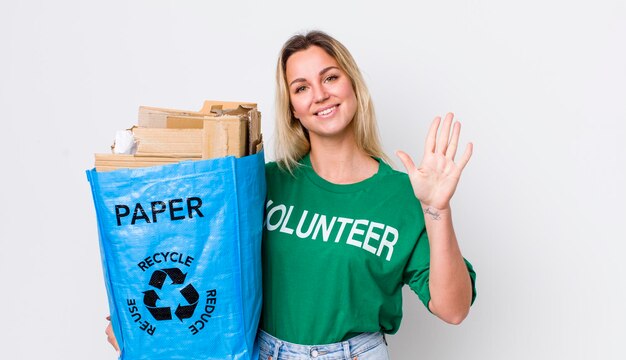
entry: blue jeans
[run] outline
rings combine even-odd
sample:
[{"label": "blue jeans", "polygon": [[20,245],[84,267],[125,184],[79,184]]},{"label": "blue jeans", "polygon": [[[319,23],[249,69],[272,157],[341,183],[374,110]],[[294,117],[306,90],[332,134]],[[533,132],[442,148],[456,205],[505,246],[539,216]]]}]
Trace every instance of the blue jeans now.
[{"label": "blue jeans", "polygon": [[371,333],[363,333],[345,341],[331,344],[319,345],[302,345],[286,342],[276,338],[266,332],[259,330],[258,338],[260,349],[260,355],[259,360],[295,360],[304,359],[327,360],[388,360],[387,344],[383,334],[381,332]]}]

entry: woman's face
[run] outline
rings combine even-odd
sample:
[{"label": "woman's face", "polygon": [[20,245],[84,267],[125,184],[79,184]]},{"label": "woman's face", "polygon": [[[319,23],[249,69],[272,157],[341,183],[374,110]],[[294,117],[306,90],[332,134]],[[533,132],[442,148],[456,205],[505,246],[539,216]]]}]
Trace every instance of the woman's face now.
[{"label": "woman's face", "polygon": [[350,78],[339,66],[336,60],[319,47],[312,46],[307,49],[291,54],[286,63],[286,76],[294,115],[309,132],[309,136],[313,142],[315,137],[338,138],[345,137],[351,130],[351,123],[356,112],[357,102]]}]

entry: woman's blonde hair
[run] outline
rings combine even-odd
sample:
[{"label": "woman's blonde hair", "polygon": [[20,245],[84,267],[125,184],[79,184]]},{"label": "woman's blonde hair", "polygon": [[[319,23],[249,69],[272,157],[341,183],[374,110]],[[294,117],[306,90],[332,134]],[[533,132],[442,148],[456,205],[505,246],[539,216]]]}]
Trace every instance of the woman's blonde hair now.
[{"label": "woman's blonde hair", "polygon": [[298,165],[298,161],[310,151],[310,143],[307,130],[302,126],[299,120],[294,117],[290,100],[290,95],[286,77],[286,64],[289,57],[297,52],[305,50],[312,46],[318,46],[335,59],[341,68],[351,80],[357,101],[357,108],[352,123],[358,148],[364,151],[369,155],[389,162],[388,158],[382,149],[377,129],[375,113],[372,100],[362,75],[356,63],[347,48],[331,36],[321,31],[312,31],[307,33],[294,35],[284,44],[277,63],[276,82],[276,156],[279,165],[291,172]]}]

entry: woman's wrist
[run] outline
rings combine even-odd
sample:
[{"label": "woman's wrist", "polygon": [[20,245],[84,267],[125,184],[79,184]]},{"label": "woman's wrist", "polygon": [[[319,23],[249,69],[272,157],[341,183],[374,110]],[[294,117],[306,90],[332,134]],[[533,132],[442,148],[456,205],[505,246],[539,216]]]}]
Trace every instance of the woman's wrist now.
[{"label": "woman's wrist", "polygon": [[421,203],[421,205],[425,218],[432,220],[438,221],[444,218],[449,218],[451,211],[449,204],[445,206],[440,207],[436,207],[425,203]]}]

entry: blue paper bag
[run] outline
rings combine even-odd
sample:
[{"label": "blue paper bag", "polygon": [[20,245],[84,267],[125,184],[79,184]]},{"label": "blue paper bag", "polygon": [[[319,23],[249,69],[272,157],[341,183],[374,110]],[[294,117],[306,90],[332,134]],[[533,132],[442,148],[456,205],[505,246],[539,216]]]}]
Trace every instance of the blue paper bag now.
[{"label": "blue paper bag", "polygon": [[262,153],[239,158],[230,157],[135,169],[123,169],[107,172],[87,171],[97,215],[102,262],[113,328],[121,350],[121,359],[202,359],[258,359],[258,350],[255,340],[262,302],[260,250],[265,194],[264,157]]}]

